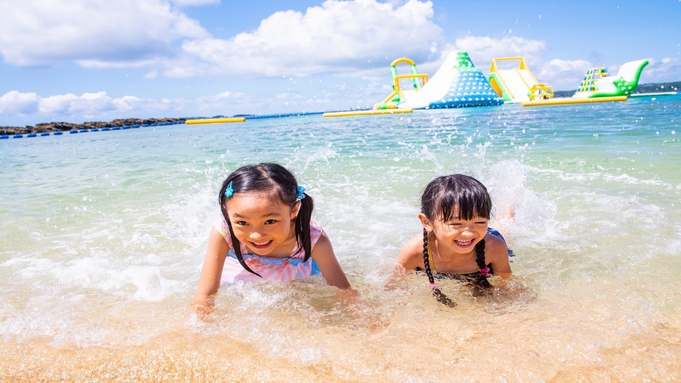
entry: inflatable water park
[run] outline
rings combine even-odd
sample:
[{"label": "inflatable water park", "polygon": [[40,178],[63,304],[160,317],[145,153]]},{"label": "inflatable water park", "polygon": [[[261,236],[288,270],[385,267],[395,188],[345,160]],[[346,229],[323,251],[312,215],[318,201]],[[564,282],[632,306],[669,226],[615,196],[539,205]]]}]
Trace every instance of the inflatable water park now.
[{"label": "inflatable water park", "polygon": [[[415,62],[405,57],[394,60],[390,66],[392,92],[370,110],[324,113],[324,117],[338,117],[403,113],[408,113],[416,109],[434,109],[500,105],[506,103],[517,103],[526,107],[626,101],[636,89],[643,68],[649,63],[646,59],[628,62],[622,65],[617,74],[612,77],[604,67],[592,68],[588,70],[578,89],[572,97],[554,97],[554,89],[549,85],[538,81],[527,65],[523,57],[501,57],[492,60],[488,79],[474,64],[466,51],[451,52],[431,79],[427,74],[418,72]],[[409,74],[397,74],[397,67],[401,63],[409,66]],[[401,85],[403,80],[408,82],[407,86]]]}]

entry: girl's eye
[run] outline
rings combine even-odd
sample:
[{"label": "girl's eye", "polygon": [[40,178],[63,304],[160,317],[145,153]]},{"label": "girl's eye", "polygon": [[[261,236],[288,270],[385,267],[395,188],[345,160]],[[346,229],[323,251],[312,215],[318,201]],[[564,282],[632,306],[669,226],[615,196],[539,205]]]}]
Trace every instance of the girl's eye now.
[{"label": "girl's eye", "polygon": [[234,224],[240,226],[244,226],[248,224],[244,221],[237,221],[235,222],[234,223]]},{"label": "girl's eye", "polygon": [[474,223],[478,224],[488,224],[488,222],[486,221],[478,221]]},{"label": "girl's eye", "polygon": [[266,223],[264,224],[268,224],[270,225],[276,223],[276,220],[268,220],[264,222]]}]

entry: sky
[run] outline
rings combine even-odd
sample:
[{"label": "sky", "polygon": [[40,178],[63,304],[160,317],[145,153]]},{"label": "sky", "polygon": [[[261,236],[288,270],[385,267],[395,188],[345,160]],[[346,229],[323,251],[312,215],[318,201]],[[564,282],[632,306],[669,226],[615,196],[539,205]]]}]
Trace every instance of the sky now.
[{"label": "sky", "polygon": [[489,0],[484,2],[452,0],[334,0],[252,1],[214,0],[0,0],[0,126],[19,126],[58,121],[78,123],[86,121],[108,121],[119,118],[196,117],[221,115],[313,112],[372,106],[391,92],[390,64],[395,58],[408,57],[415,61],[419,72],[433,75],[450,52],[466,50],[477,68],[487,76],[492,58],[523,56],[536,78],[558,90],[577,89],[588,67],[605,66],[613,75],[625,61],[649,59],[639,83],[681,81],[681,0],[569,0]]}]

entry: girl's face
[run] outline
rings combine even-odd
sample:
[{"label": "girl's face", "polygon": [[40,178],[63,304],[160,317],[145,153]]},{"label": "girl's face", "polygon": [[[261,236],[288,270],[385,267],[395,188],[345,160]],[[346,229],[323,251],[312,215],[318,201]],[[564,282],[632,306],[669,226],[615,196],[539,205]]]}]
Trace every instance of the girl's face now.
[{"label": "girl's face", "polygon": [[469,220],[459,219],[458,208],[454,211],[453,217],[449,221],[444,221],[439,217],[432,222],[422,214],[419,215],[423,225],[428,230],[433,232],[438,242],[439,249],[446,250],[459,254],[465,254],[470,253],[481,240],[483,240],[487,232],[489,220],[483,217],[474,217]]},{"label": "girl's face", "polygon": [[234,234],[239,241],[247,247],[249,252],[260,256],[281,257],[289,256],[296,242],[293,221],[296,216],[301,202],[296,203],[292,209],[283,203],[275,196],[266,193],[249,192],[235,194],[225,202]]}]

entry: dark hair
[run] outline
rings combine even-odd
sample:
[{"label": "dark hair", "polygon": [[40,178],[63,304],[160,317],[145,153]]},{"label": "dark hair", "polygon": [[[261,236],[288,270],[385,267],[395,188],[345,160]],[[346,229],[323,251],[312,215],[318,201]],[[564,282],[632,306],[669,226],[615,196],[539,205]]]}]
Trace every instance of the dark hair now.
[{"label": "dark hair", "polygon": [[[224,194],[230,183],[234,193],[257,192],[269,193],[276,197],[284,204],[293,208],[298,200],[298,186],[295,176],[283,166],[273,163],[259,163],[261,164],[243,166],[233,172],[224,180],[219,193],[219,202],[223,216],[228,225],[234,250],[238,260],[244,269],[256,275],[261,276],[249,268],[244,261],[241,252],[240,243],[234,234],[226,206],[227,198]],[[305,193],[304,198],[300,200],[301,205],[295,221],[295,232],[296,240],[299,245],[296,254],[302,250],[305,252],[304,261],[308,260],[311,255],[310,222],[314,204],[313,199]]]},{"label": "dark hair", "polygon": [[452,219],[458,207],[458,217],[463,220],[470,220],[476,217],[483,217],[489,219],[491,215],[492,205],[491,199],[484,185],[474,178],[460,174],[440,176],[429,183],[424,190],[421,199],[421,212],[430,220],[439,219],[446,222]]},{"label": "dark hair", "polygon": [[[482,217],[489,219],[491,215],[492,205],[491,198],[484,185],[474,178],[459,174],[438,177],[429,183],[424,190],[421,199],[421,212],[431,221],[438,219],[444,222],[451,220],[457,212],[458,219],[470,220],[476,217]],[[424,227],[423,232],[423,251],[425,271],[431,285],[434,294],[438,301],[448,306],[452,307],[457,304],[444,295],[435,285],[428,254],[428,232]],[[483,239],[475,247],[477,265],[481,270],[486,268],[485,259],[485,240]],[[479,287],[490,287],[485,274],[481,273],[476,282]]]}]

